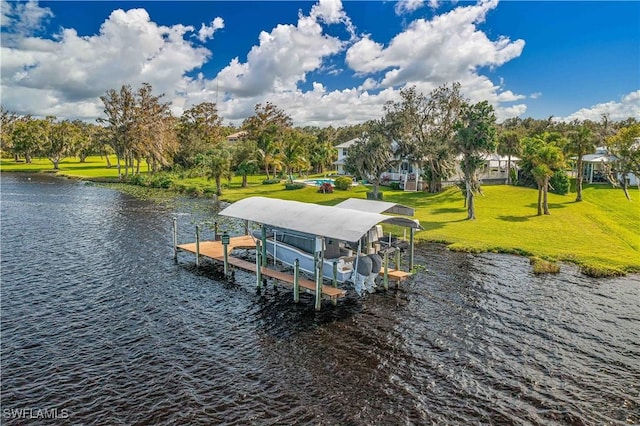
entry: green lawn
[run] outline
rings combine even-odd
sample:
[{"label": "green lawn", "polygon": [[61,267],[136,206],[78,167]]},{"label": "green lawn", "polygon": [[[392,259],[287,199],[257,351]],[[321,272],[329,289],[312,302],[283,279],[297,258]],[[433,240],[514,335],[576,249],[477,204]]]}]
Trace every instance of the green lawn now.
[{"label": "green lawn", "polygon": [[[640,272],[640,191],[634,188],[630,190],[633,201],[626,200],[622,190],[603,185],[586,186],[584,190],[584,202],[574,203],[575,192],[564,196],[549,194],[551,216],[536,216],[537,191],[533,189],[501,185],[483,187],[484,195],[476,197],[476,220],[468,222],[461,192],[456,188],[450,188],[438,194],[408,193],[384,189],[384,199],[413,207],[424,229],[416,234],[417,241],[435,241],[449,243],[451,249],[475,252],[493,251],[534,256],[553,261],[567,261],[582,265],[585,271],[593,275],[613,275],[625,272]],[[367,187],[360,185],[348,191],[336,191],[331,194],[318,193],[317,188],[311,187],[295,190],[284,190],[284,184],[263,185],[264,176],[249,176],[249,188],[241,188],[241,177],[237,176],[225,184],[221,199],[230,202],[252,196],[260,196],[332,205],[351,197],[366,198]],[[60,174],[98,180],[118,177],[116,168],[107,169],[105,159],[90,157],[85,164],[74,160],[66,160],[60,164]],[[214,192],[214,182],[203,178],[182,178],[173,184],[183,192],[207,196]],[[34,160],[34,164],[15,163],[11,160],[2,160],[1,167],[2,171],[53,171],[49,160]]]},{"label": "green lawn", "polygon": [[[117,179],[118,175],[115,155],[109,156],[112,166],[111,168],[107,168],[107,163],[105,157],[95,156],[87,157],[86,161],[82,163],[76,158],[67,158],[62,160],[59,164],[59,170],[53,170],[53,164],[50,160],[41,158],[34,158],[30,164],[23,162],[16,162],[12,159],[2,158],[0,161],[0,170],[4,171],[25,172],[43,172],[54,173],[65,176],[101,180],[110,180]],[[142,161],[141,168],[142,171],[146,171],[146,163]]]}]

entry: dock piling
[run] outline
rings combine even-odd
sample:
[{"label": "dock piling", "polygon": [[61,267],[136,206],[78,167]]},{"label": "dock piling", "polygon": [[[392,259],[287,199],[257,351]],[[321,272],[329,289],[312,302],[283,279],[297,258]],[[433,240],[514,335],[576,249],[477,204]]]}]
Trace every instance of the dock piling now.
[{"label": "dock piling", "polygon": [[294,277],[293,290],[293,294],[294,302],[297,303],[299,302],[299,261],[297,258],[294,263]]},{"label": "dock piling", "polygon": [[223,247],[223,260],[224,272],[225,278],[228,278],[228,252],[229,236],[227,232],[225,231],[222,236],[221,238]]},{"label": "dock piling", "polygon": [[200,259],[200,232],[199,225],[196,225],[196,267],[199,267]]},{"label": "dock piling", "polygon": [[178,259],[178,255],[177,228],[177,219],[175,216],[173,219],[173,235],[174,255],[174,260],[176,263]]},{"label": "dock piling", "polygon": [[257,289],[260,289],[261,281],[262,280],[261,275],[261,245],[260,240],[256,241],[256,285]]},{"label": "dock piling", "polygon": [[410,237],[409,258],[409,272],[413,273],[414,271],[414,232],[415,232],[414,228],[410,228]]},{"label": "dock piling", "polygon": [[389,266],[388,268],[389,258],[388,251],[385,251],[384,256],[384,268],[383,285],[385,290],[388,290],[388,286]]}]

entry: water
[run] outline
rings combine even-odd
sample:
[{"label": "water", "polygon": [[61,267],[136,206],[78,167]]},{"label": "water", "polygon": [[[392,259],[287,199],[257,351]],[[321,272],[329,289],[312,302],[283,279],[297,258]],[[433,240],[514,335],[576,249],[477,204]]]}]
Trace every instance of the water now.
[{"label": "water", "polygon": [[490,254],[478,256],[448,252],[436,245],[424,247],[416,258],[423,270],[400,290],[372,295],[363,300],[351,297],[316,314],[310,296],[295,306],[287,289],[256,294],[252,275],[237,272],[235,283],[220,282],[217,270],[209,265],[197,271],[190,256],[181,254],[178,266],[172,260],[171,218],[179,217],[181,242],[193,241],[193,225],[209,219],[210,205],[200,199],[161,204],[142,201],[106,188],[47,177],[2,174],[1,231],[2,423],[147,424],[353,424],[640,424],[640,279],[636,276],[599,281],[585,278],[569,266],[558,276],[534,277],[525,258]]}]

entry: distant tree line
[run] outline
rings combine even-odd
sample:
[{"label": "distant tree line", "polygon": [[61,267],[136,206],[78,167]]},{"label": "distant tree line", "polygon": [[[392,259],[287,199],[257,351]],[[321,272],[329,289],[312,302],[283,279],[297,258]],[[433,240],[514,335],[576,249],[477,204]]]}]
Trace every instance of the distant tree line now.
[{"label": "distant tree line", "polygon": [[[386,103],[383,118],[365,123],[365,133],[349,151],[345,166],[349,172],[371,181],[375,198],[382,173],[403,160],[419,165],[429,192],[441,192],[443,182],[453,177],[457,166],[462,171],[463,179],[462,188],[465,198],[468,219],[475,219],[474,194],[481,192],[479,173],[487,154],[495,153],[507,157],[507,184],[517,184],[538,187],[538,215],[549,214],[547,195],[549,189],[565,195],[569,190],[569,178],[566,170],[574,167],[576,171],[576,201],[582,201],[583,168],[582,157],[587,154],[594,153],[597,146],[605,147],[620,160],[607,166],[606,175],[612,184],[622,186],[628,199],[626,174],[630,173],[640,176],[640,144],[636,140],[640,135],[640,124],[634,117],[621,122],[611,122],[605,115],[600,122],[585,121],[559,122],[549,118],[544,120],[512,118],[497,125],[493,107],[485,101],[472,104],[461,95],[459,83],[446,83],[425,95],[410,87],[400,91],[400,101]],[[512,172],[511,157],[520,158],[517,174]]]},{"label": "distant tree line", "polygon": [[[497,125],[494,110],[486,101],[472,104],[462,96],[459,83],[447,83],[426,94],[419,93],[415,87],[403,89],[399,101],[386,103],[382,118],[357,125],[341,127],[294,127],[290,115],[272,103],[256,104],[253,115],[243,121],[241,127],[225,126],[215,103],[205,102],[190,107],[179,117],[174,116],[163,95],[154,95],[151,85],[145,83],[135,90],[129,85],[107,91],[101,98],[105,114],[94,123],[23,116],[0,109],[0,138],[2,153],[28,163],[34,157],[48,158],[56,170],[63,158],[76,157],[82,162],[90,155],[102,155],[110,168],[109,155],[115,155],[119,179],[133,181],[139,180],[141,172],[175,171],[190,176],[204,176],[215,181],[218,195],[222,190],[222,180],[235,175],[242,176],[242,185],[247,186],[247,176],[261,172],[265,173],[268,181],[282,178],[292,182],[294,174],[321,173],[332,169],[337,155],[335,145],[357,138],[358,142],[349,152],[346,167],[352,173],[369,181],[377,194],[381,174],[401,158],[419,164],[429,192],[442,191],[443,182],[452,177],[457,165],[463,171],[463,187],[469,219],[475,218],[474,197],[481,190],[478,175],[484,155],[495,152],[508,157],[519,157],[519,175],[508,174],[508,183],[535,186],[539,191],[538,213],[549,214],[546,196],[548,190],[568,191],[567,165],[575,160],[577,201],[582,200],[582,155],[594,152],[596,146],[604,146],[621,160],[606,173],[611,182],[626,189],[626,180],[617,178],[627,173],[640,174],[640,149],[635,141],[640,135],[640,123],[633,118],[620,122],[611,122],[605,115],[600,122],[578,121],[568,123],[546,120],[511,118]],[[243,132],[238,140],[228,143],[227,135]]]}]

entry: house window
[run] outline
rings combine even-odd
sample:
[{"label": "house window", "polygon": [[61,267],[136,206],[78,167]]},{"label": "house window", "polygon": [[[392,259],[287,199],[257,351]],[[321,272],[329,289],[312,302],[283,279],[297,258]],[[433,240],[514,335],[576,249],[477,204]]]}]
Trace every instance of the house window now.
[{"label": "house window", "polygon": [[346,156],[348,155],[348,150],[347,148],[343,148],[343,156],[347,157]]}]

